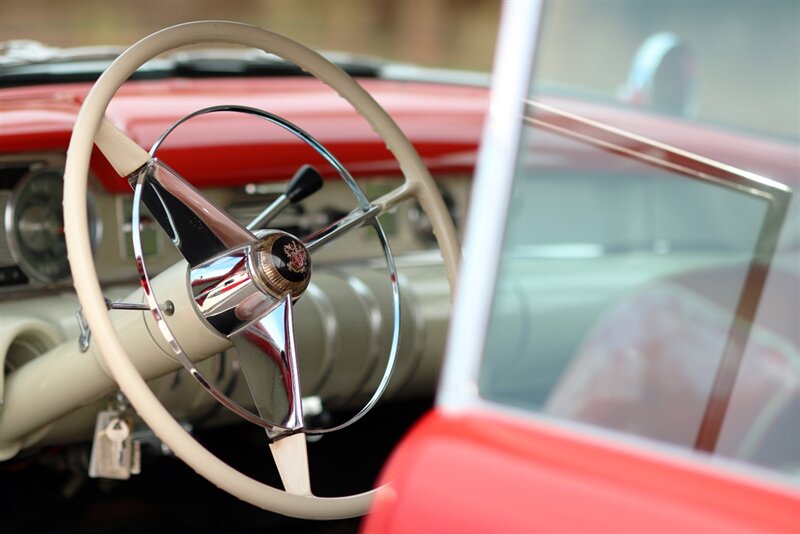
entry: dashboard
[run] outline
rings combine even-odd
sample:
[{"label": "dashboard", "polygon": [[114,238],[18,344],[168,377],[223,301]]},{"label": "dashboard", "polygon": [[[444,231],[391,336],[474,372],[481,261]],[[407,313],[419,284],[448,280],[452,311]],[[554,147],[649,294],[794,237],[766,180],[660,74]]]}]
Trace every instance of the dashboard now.
[{"label": "dashboard", "polygon": [[[7,410],[0,422],[0,457],[7,458],[51,444],[82,443],[90,438],[97,412],[107,404],[114,383],[89,387],[59,382],[34,407],[28,399],[31,391],[52,379],[52,366],[46,378],[37,372],[59,357],[68,365],[81,357],[78,340],[91,334],[83,331],[67,262],[62,213],[63,172],[71,125],[89,84],[3,89],[0,171],[0,353],[4,369],[0,387],[6,406],[27,403],[31,412],[18,419]],[[300,373],[309,413],[345,419],[360,407],[380,381],[391,341],[391,287],[379,243],[371,228],[362,228],[314,254],[314,278],[305,296],[295,305]],[[177,128],[159,148],[158,156],[244,226],[284,192],[291,175],[304,163],[315,165],[324,179],[322,190],[283,211],[269,226],[303,238],[337,220],[357,206],[354,196],[335,171],[309,148],[252,117],[228,113],[195,119]],[[188,113],[222,101],[266,109],[296,123],[328,148],[351,173],[369,199],[377,198],[403,183],[397,164],[375,133],[338,98],[309,78],[134,81],[122,86],[107,113],[109,119],[142,147],[148,147],[175,122]],[[415,202],[406,202],[379,217],[398,266],[403,317],[398,364],[383,400],[431,398],[438,377],[450,308],[450,293],[430,223]],[[432,172],[452,218],[460,228],[468,207],[472,170],[484,112],[486,88],[425,83],[403,83],[369,79],[362,82],[400,123]],[[112,301],[126,301],[139,287],[131,241],[133,192],[98,152],[92,158],[89,180],[88,217],[95,262],[105,297]],[[170,371],[149,383],[177,419],[203,427],[213,427],[238,421],[180,371]],[[148,271],[153,276],[182,261],[174,245],[144,208],[139,227]],[[253,408],[233,350],[199,363],[200,369],[234,400]]]}]

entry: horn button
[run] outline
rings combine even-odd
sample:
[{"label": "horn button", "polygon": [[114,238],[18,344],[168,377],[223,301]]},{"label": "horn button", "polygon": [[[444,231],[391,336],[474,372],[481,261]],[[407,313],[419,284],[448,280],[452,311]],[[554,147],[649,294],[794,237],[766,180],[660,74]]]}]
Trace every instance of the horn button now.
[{"label": "horn button", "polygon": [[290,293],[292,298],[297,299],[304,291],[310,282],[311,264],[309,253],[303,243],[289,234],[278,231],[271,231],[263,236],[253,255],[254,280],[263,291],[277,298],[281,298]]}]

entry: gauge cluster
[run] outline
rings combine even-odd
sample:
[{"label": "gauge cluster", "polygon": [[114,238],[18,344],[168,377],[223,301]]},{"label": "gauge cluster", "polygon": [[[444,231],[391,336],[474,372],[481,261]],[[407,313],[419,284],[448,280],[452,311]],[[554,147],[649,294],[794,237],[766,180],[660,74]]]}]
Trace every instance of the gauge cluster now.
[{"label": "gauge cluster", "polygon": [[[7,202],[4,213],[4,222],[7,245],[11,256],[22,271],[31,281],[43,284],[55,283],[67,279],[70,274],[65,240],[62,203],[63,185],[63,168],[40,165],[34,165],[16,184]],[[100,236],[101,228],[95,212],[93,199],[90,192],[88,207],[88,220],[90,231],[90,239],[94,250]]]},{"label": "gauge cluster", "polygon": [[[71,288],[72,284],[68,262],[63,219],[63,176],[65,156],[62,152],[0,156],[0,296],[62,288]],[[119,253],[119,227],[115,197],[104,192],[90,175],[87,203],[87,217],[92,247],[102,282],[129,281],[135,276],[134,266]]]},{"label": "gauge cluster", "polygon": [[[11,288],[52,286],[68,281],[69,273],[64,232],[62,201],[63,175],[63,158],[56,155],[41,155],[22,158],[6,157],[0,160],[0,290]],[[94,203],[91,197],[89,219],[92,230],[92,241],[95,245],[100,235],[100,226],[93,209]]]}]

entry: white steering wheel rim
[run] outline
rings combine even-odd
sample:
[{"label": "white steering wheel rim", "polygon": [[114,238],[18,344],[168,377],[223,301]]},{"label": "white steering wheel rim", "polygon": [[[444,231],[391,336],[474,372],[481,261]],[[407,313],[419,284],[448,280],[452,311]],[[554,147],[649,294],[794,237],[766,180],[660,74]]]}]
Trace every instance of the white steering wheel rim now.
[{"label": "white steering wheel rim", "polygon": [[362,515],[367,512],[376,489],[359,494],[333,498],[294,495],[259,482],[228,466],[194,440],[174,419],[151,391],[126,354],[107,312],[93,261],[86,214],[87,177],[94,138],[107,107],[119,87],[144,63],[159,54],[183,46],[201,43],[228,43],[258,48],[277,55],[299,66],[336,91],[364,117],[384,140],[398,161],[406,179],[400,197],[415,196],[430,217],[440,246],[451,287],[455,282],[459,256],[459,246],[452,222],[430,175],[413,147],[391,118],[350,76],[315,52],[291,40],[263,29],[239,23],[216,21],[203,21],[173,26],[146,37],[126,50],[102,75],[88,94],[77,117],[68,151],[64,180],[64,221],[69,260],[76,292],[101,354],[118,385],[153,432],[168,445],[175,454],[201,475],[225,491],[258,507],[291,516],[312,519],[336,519]]}]

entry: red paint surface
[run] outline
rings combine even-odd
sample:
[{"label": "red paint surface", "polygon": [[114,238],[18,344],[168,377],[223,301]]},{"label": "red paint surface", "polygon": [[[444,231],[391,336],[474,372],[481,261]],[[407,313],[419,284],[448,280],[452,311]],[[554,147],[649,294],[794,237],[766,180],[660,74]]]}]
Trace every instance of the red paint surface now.
[{"label": "red paint surface", "polygon": [[[343,99],[314,80],[307,78],[272,78],[266,79],[171,80],[130,82],[121,89],[107,110],[107,115],[113,123],[146,149],[175,121],[193,111],[213,105],[234,104],[261,108],[292,121],[318,139],[355,175],[398,174],[398,165],[375,132]],[[317,165],[325,176],[332,176],[334,171],[309,148],[285,131],[260,119],[240,114],[223,113],[194,118],[177,129],[159,151],[158,156],[197,186],[227,186],[272,180],[287,180],[303,162]],[[487,96],[487,89],[430,84],[361,80],[362,84],[398,123],[433,172],[471,172],[481,131]],[[0,90],[0,153],[8,153],[45,150],[66,150],[72,126],[90,84],[67,84]],[[111,191],[128,191],[128,187],[101,157],[95,157],[91,167],[102,183]]]},{"label": "red paint surface", "polygon": [[379,494],[363,528],[368,533],[446,532],[459,533],[486,532],[511,533],[530,532],[800,532],[800,493],[757,479],[685,458],[558,428],[542,422],[517,420],[488,412],[475,412],[453,417],[434,410],[411,433],[395,452],[380,479],[389,486]]}]

